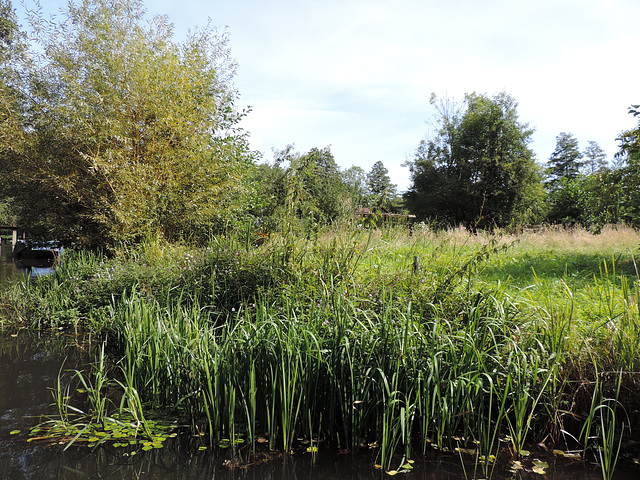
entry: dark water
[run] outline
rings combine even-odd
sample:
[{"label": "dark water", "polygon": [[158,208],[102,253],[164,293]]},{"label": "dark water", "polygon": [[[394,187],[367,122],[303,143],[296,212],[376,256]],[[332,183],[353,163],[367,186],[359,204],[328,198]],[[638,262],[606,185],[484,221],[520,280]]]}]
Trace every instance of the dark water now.
[{"label": "dark water", "polygon": [[12,252],[11,242],[4,241],[0,243],[0,289],[10,281],[25,276],[25,272],[18,269],[12,259],[11,251]]}]

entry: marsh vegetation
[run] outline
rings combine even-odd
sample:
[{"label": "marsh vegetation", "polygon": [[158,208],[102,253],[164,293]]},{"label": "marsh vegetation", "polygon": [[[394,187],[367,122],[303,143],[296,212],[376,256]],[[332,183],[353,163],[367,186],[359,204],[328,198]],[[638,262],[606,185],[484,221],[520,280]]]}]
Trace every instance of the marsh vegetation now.
[{"label": "marsh vegetation", "polygon": [[103,343],[94,368],[78,374],[86,397],[82,409],[73,409],[74,392],[60,392],[56,428],[80,424],[106,427],[112,418],[153,439],[153,413],[162,411],[200,439],[200,448],[224,447],[241,460],[266,449],[280,452],[370,449],[382,471],[394,473],[411,469],[411,460],[422,451],[438,449],[473,457],[477,471],[490,476],[496,458],[509,458],[515,467],[536,468],[529,456],[530,446],[599,462],[605,478],[611,478],[617,459],[638,459],[637,445],[631,441],[639,426],[640,337],[639,284],[635,257],[640,235],[629,227],[607,228],[597,236],[583,230],[550,229],[518,234],[471,234],[463,230],[435,232],[420,224],[411,231],[404,228],[365,230],[348,227],[329,230],[308,239],[284,232],[260,239],[252,234],[213,237],[202,250],[149,238],[140,248],[122,250],[110,259],[87,251],[70,252],[54,275],[22,283],[2,293],[3,321],[32,327],[90,331]]}]

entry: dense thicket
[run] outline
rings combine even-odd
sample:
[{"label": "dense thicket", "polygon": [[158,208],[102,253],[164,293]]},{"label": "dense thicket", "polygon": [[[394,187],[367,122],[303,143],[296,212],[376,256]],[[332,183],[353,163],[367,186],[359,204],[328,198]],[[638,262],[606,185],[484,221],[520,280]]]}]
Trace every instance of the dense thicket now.
[{"label": "dense thicket", "polygon": [[[51,236],[84,244],[112,244],[123,241],[135,241],[152,233],[171,239],[206,234],[212,226],[222,221],[232,208],[241,183],[240,178],[249,156],[246,141],[237,124],[243,114],[234,107],[238,95],[231,82],[235,70],[225,37],[208,26],[192,33],[182,44],[173,41],[172,25],[162,16],[147,22],[141,0],[86,0],[78,4],[70,3],[59,23],[36,17],[30,19],[38,40],[35,62],[2,62],[3,125],[0,150],[6,196],[14,196],[22,225]],[[24,52],[9,45],[9,52],[15,56]]]}]

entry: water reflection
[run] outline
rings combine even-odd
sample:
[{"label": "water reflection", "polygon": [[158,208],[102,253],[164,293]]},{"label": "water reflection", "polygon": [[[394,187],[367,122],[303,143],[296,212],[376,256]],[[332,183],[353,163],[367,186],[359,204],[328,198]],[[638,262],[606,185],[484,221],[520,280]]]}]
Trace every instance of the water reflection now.
[{"label": "water reflection", "polygon": [[13,261],[11,251],[11,243],[3,240],[0,244],[0,288],[1,288],[13,279],[23,277],[24,275],[23,271],[19,270]]},{"label": "water reflection", "polygon": [[36,266],[32,266],[24,268],[20,268],[13,259],[11,241],[4,241],[0,243],[0,288],[6,285],[13,280],[22,279],[28,276],[33,278],[50,274],[54,272],[53,266],[42,267]]}]

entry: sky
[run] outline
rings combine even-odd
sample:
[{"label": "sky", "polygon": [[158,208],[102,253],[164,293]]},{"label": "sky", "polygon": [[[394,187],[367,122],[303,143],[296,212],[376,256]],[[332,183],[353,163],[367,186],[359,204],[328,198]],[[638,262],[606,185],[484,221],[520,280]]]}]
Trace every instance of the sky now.
[{"label": "sky", "polygon": [[[242,124],[249,133],[252,148],[263,153],[264,162],[273,159],[273,151],[294,143],[297,152],[330,146],[336,162],[343,170],[355,165],[369,171],[375,162],[382,161],[400,192],[410,186],[409,169],[401,165],[412,157],[420,141],[433,133],[434,107],[429,104],[430,94],[461,101],[466,92],[493,95],[504,90],[518,101],[519,120],[536,129],[530,145],[539,163],[545,164],[554,149],[559,132],[573,133],[583,150],[588,141],[597,141],[612,161],[620,132],[636,125],[627,107],[640,103],[640,63],[636,60],[640,37],[640,0],[215,0],[145,0],[149,15],[166,14],[174,25],[176,41],[183,41],[189,29],[211,22],[229,35],[231,52],[238,65],[234,83],[240,94],[238,106],[252,108]],[[40,0],[45,12],[57,13],[67,0]]]}]

